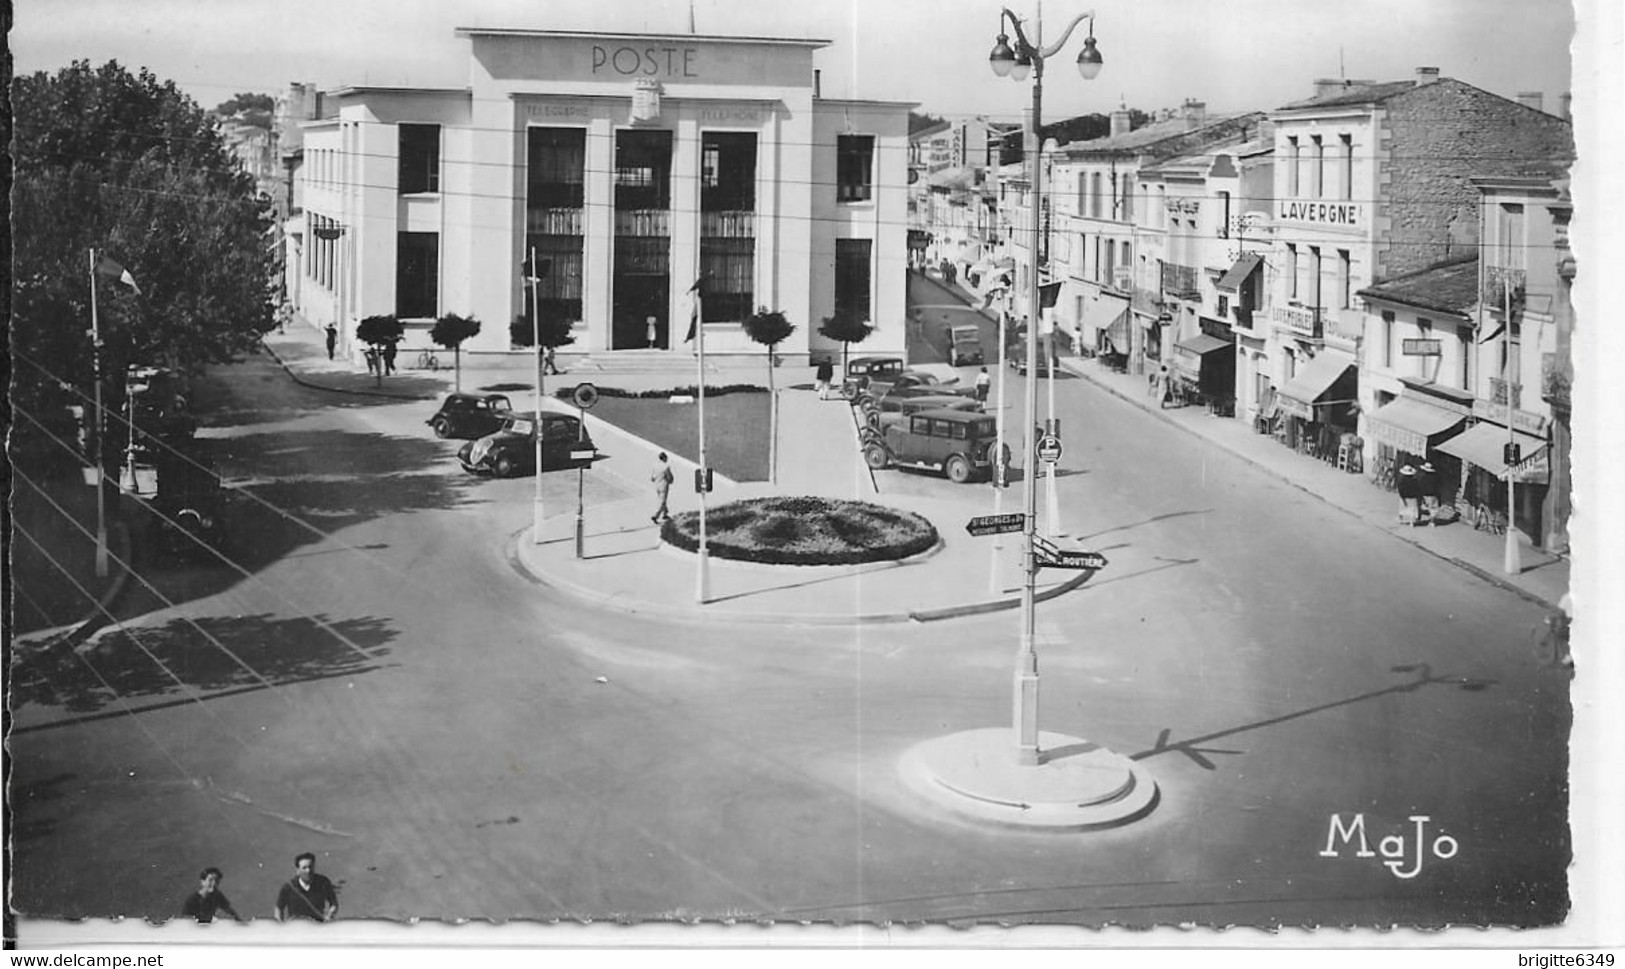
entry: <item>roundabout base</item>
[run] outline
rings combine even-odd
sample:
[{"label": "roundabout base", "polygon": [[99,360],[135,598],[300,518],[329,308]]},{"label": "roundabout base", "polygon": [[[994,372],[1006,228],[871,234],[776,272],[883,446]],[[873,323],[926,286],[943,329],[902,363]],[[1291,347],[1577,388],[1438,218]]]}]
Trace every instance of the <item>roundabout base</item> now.
[{"label": "roundabout base", "polygon": [[1148,772],[1128,758],[1080,738],[1045,732],[1039,734],[1040,763],[1026,767],[1015,762],[1016,738],[1010,728],[986,728],[944,736],[917,744],[901,756],[898,766],[903,785],[930,802],[961,817],[986,824],[1056,831],[1098,830],[1123,826],[1146,816],[1157,804],[1159,790]]}]

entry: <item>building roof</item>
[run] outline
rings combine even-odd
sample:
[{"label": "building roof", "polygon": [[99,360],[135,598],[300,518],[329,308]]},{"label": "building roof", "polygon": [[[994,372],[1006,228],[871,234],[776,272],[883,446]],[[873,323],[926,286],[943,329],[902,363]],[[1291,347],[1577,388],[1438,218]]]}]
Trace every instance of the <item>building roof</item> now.
[{"label": "building roof", "polygon": [[[1375,104],[1380,103],[1417,88],[1416,80],[1356,85],[1339,92],[1282,105],[1278,110],[1295,110],[1309,108],[1336,107]],[[1448,79],[1441,78],[1437,83]]]},{"label": "building roof", "polygon": [[1465,317],[1479,301],[1479,261],[1476,252],[1419,271],[1392,278],[1360,290],[1358,295],[1374,300],[1378,300]]},{"label": "building roof", "polygon": [[503,28],[457,27],[454,34],[465,37],[488,36],[572,38],[581,39],[619,39],[634,37],[642,39],[693,42],[784,45],[791,46],[824,47],[833,44],[831,40],[824,39],[752,36],[655,33],[633,31],[611,32]]},{"label": "building roof", "polygon": [[1228,140],[1246,140],[1252,138],[1265,118],[1264,112],[1248,112],[1218,117],[1193,130],[1182,116],[1157,122],[1121,135],[1076,142],[1063,147],[1060,152],[1070,158],[1105,155],[1142,154],[1162,158],[1173,158],[1198,152],[1204,147]]}]

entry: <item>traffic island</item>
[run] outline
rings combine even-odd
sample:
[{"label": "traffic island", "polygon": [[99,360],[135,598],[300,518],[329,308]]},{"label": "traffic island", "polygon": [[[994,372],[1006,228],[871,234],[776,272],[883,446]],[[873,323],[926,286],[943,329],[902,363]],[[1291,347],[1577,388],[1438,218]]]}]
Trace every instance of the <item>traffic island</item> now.
[{"label": "traffic island", "polygon": [[919,743],[902,754],[898,767],[904,786],[928,802],[960,818],[989,825],[1059,832],[1099,830],[1123,826],[1147,816],[1160,800],[1157,785],[1148,772],[1130,759],[1084,739],[1041,731],[1039,764],[1027,766],[1016,763],[1014,731],[1007,728],[986,728],[953,734]]}]

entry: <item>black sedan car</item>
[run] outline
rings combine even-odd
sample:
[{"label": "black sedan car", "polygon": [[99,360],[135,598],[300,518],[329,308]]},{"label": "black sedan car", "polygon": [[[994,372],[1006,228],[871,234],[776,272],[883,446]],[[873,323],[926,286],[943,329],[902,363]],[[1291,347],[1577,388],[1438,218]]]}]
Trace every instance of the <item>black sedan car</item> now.
[{"label": "black sedan car", "polygon": [[[490,474],[500,477],[536,473],[536,421],[534,416],[508,412],[504,416],[502,424],[495,432],[466,443],[459,449],[458,458],[465,471],[477,474]],[[576,417],[571,415],[543,413],[541,434],[543,471],[588,466],[599,456],[595,446]]]},{"label": "black sedan car", "polygon": [[476,439],[496,431],[511,408],[509,397],[500,394],[451,393],[445,398],[437,412],[427,420],[438,438]]}]

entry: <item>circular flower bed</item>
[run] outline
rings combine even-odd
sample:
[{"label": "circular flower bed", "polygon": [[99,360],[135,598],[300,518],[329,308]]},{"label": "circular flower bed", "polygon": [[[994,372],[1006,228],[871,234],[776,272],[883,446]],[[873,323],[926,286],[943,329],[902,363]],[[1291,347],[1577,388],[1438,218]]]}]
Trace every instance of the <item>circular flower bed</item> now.
[{"label": "circular flower bed", "polygon": [[[930,521],[913,513],[864,502],[813,497],[774,496],[736,501],[707,510],[707,543],[709,553],[719,558],[781,565],[845,565],[902,559],[934,548],[940,537]],[[662,540],[688,551],[698,550],[699,512],[684,512],[668,520],[662,528]]]}]

